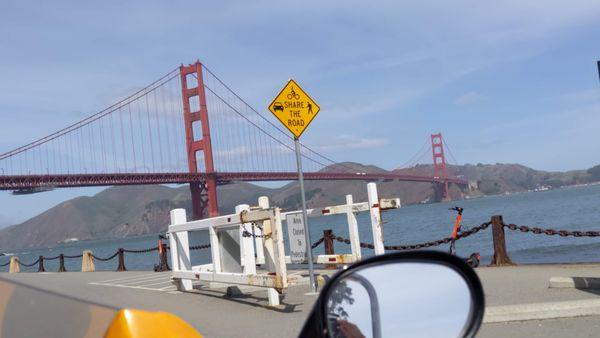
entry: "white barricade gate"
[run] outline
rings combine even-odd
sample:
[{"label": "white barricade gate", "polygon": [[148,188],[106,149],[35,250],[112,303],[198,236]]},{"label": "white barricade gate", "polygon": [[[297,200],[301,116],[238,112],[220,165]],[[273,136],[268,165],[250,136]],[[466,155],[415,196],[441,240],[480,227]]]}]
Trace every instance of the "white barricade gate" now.
[{"label": "white barricade gate", "polygon": [[[188,291],[192,289],[192,280],[239,285],[246,285],[267,288],[269,305],[274,306],[279,305],[279,293],[288,286],[288,277],[286,267],[291,261],[289,256],[285,256],[282,226],[282,222],[286,215],[301,212],[295,211],[282,213],[279,208],[271,208],[267,197],[259,197],[257,208],[245,204],[236,206],[235,214],[228,215],[188,222],[185,209],[175,209],[170,212],[171,222],[168,229],[173,280],[179,291]],[[339,214],[346,214],[350,236],[351,254],[334,255],[319,255],[314,258],[314,263],[329,264],[345,264],[358,261],[362,258],[356,213],[370,211],[370,216],[375,254],[379,255],[384,253],[382,224],[380,212],[384,210],[400,208],[400,198],[378,199],[375,182],[367,184],[368,202],[354,203],[351,195],[346,195],[346,204],[306,210],[309,218]],[[212,263],[192,266],[189,247],[189,231],[209,230]],[[265,266],[265,273],[257,273],[256,264]]]},{"label": "white barricade gate", "polygon": [[[179,291],[188,291],[192,289],[192,280],[264,287],[268,290],[269,305],[274,306],[279,305],[279,295],[288,285],[281,220],[280,208],[250,209],[248,205],[238,205],[234,214],[187,222],[185,209],[177,209],[171,210],[171,223],[168,229],[170,248],[173,280]],[[201,265],[192,266],[189,249],[189,240],[188,231],[208,230],[210,239],[212,263]],[[253,236],[243,236],[247,229],[258,228],[251,224],[256,224],[262,231],[260,241],[256,241],[259,250],[262,254],[261,258],[266,268],[266,273],[257,273]]]},{"label": "white barricade gate", "polygon": [[[356,215],[357,213],[369,211],[370,215],[372,233],[374,249],[376,255],[384,254],[384,241],[381,216],[381,211],[386,210],[400,208],[401,203],[399,198],[383,199],[378,198],[377,188],[375,183],[367,183],[368,202],[354,203],[352,195],[346,195],[346,204],[306,210],[309,218],[341,214],[346,214],[347,218],[348,228],[351,250],[351,254],[321,255],[315,256],[314,262],[320,264],[346,264],[356,262],[362,259],[358,226]],[[290,212],[282,213],[283,221],[288,214],[300,212],[302,211],[294,211]],[[290,258],[286,255],[286,262],[290,264]]]},{"label": "white barricade gate", "polygon": [[[351,248],[351,254],[322,255],[314,256],[313,261],[318,264],[346,264],[360,261],[362,258],[357,218],[356,217],[357,213],[369,211],[370,215],[372,234],[375,254],[378,255],[384,254],[384,243],[381,215],[381,211],[401,208],[401,202],[399,198],[383,199],[378,198],[376,183],[367,183],[368,202],[354,203],[352,195],[346,195],[346,204],[310,209],[307,210],[307,217],[312,218],[340,214],[346,214],[347,218],[349,236]],[[268,197],[259,197],[259,206],[265,208],[269,207]],[[256,237],[257,258],[261,256],[260,247],[262,238]],[[282,221],[286,221],[286,216],[302,212],[302,210],[281,213]],[[290,265],[291,261],[290,256],[286,256],[286,263]]]}]

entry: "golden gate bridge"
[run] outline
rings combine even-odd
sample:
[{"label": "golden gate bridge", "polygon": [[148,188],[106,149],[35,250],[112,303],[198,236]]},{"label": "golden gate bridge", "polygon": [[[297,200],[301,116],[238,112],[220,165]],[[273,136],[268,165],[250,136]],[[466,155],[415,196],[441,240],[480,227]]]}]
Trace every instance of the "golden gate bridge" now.
[{"label": "golden gate bridge", "polygon": [[[12,190],[16,193],[30,193],[59,188],[97,186],[155,184],[190,184],[194,219],[218,215],[217,185],[243,181],[280,181],[297,179],[293,141],[291,136],[268,118],[253,108],[204,65],[198,62],[174,69],[149,85],[122,99],[111,106],[53,133],[0,155],[0,190]],[[433,134],[430,139],[433,158],[433,176],[408,175],[399,173],[370,173],[358,172],[353,167],[339,163],[305,145],[301,149],[306,180],[394,180],[432,183],[439,199],[449,199],[448,184],[464,185],[468,182],[449,174],[446,164],[442,134]]]}]

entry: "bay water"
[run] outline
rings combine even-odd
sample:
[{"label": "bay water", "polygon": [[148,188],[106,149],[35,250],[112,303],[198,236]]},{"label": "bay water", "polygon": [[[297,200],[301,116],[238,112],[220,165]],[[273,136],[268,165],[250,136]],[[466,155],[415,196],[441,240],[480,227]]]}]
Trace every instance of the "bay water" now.
[{"label": "bay water", "polygon": [[[585,186],[560,188],[547,191],[518,193],[441,203],[407,206],[383,213],[385,245],[399,245],[414,244],[448,237],[453,229],[455,212],[448,210],[451,206],[464,207],[463,230],[490,220],[492,215],[502,215],[507,223],[565,230],[600,230],[600,185]],[[538,235],[505,229],[507,248],[511,259],[517,263],[555,263],[600,262],[600,237],[567,237]],[[83,241],[60,245],[50,248],[21,250],[14,252],[24,264],[34,262],[40,255],[51,257],[59,254],[76,255],[85,250],[91,250],[98,257],[108,257],[120,248],[133,249],[146,249],[157,245],[157,234],[119,239],[110,239]],[[465,257],[474,252],[481,252],[483,264],[488,264],[493,251],[491,230],[490,228],[456,242],[457,253]],[[345,215],[333,215],[309,219],[312,242],[322,237],[324,229],[332,229],[335,235],[349,238]],[[158,261],[158,252],[147,253],[125,253],[125,264],[128,270],[151,270]],[[369,213],[359,213],[358,218],[361,242],[372,243]],[[192,251],[192,261],[194,265],[210,262],[210,249]],[[206,231],[191,234],[190,245],[208,244],[208,238]],[[95,261],[97,270],[116,270],[118,260],[114,259],[108,262]],[[82,259],[66,259],[65,264],[68,271],[79,271]],[[350,253],[350,245],[335,241],[335,253]],[[45,262],[46,271],[57,271],[58,259]],[[372,255],[374,251],[362,248],[364,257]],[[432,249],[447,251],[449,246],[445,244]],[[314,254],[323,254],[323,244],[315,249]],[[37,266],[29,268],[22,267],[22,271],[37,271]],[[286,228],[284,229],[285,246],[288,252]],[[0,264],[7,262],[9,257],[0,257]],[[1,267],[0,271],[7,271],[9,267]]]}]

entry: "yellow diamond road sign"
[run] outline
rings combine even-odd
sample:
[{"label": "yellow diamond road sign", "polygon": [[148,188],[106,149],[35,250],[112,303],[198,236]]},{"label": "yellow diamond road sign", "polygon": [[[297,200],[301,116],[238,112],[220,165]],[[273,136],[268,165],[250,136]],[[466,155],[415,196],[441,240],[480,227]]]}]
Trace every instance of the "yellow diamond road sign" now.
[{"label": "yellow diamond road sign", "polygon": [[321,109],[294,80],[290,79],[289,81],[281,91],[275,98],[268,108],[291,133],[298,139]]}]

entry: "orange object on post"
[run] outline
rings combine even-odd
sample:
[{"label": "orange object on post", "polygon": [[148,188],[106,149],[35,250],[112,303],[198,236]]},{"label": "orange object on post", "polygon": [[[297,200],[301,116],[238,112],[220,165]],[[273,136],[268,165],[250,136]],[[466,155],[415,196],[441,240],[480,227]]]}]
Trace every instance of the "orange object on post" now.
[{"label": "orange object on post", "polygon": [[458,232],[460,232],[461,228],[462,213],[464,209],[460,207],[456,206],[454,207],[449,209],[457,212],[454,229],[453,230],[451,238],[452,239],[451,250],[450,252],[453,253],[454,242],[457,238]]},{"label": "orange object on post", "polygon": [[456,239],[457,235],[460,230],[461,226],[460,227],[462,216],[463,215],[459,213],[456,218],[455,226],[451,237],[454,241]]}]

